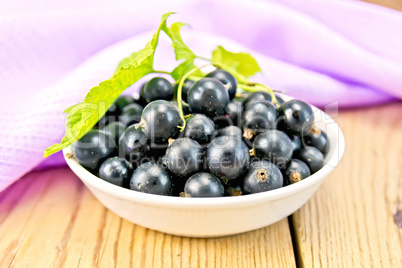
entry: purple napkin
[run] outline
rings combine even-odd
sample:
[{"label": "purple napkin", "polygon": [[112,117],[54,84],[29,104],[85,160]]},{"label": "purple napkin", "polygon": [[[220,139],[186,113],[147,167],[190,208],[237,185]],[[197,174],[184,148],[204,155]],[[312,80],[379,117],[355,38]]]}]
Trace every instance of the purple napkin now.
[{"label": "purple napkin", "polygon": [[[187,22],[192,25],[192,30],[185,30],[186,40],[194,50],[208,53],[219,40],[229,49],[247,50],[256,56],[264,72],[255,78],[274,88],[322,107],[335,102],[341,107],[351,107],[376,104],[402,98],[402,13],[397,11],[357,1],[335,1],[309,0],[301,2],[292,0],[272,1],[200,1],[144,1],[140,4],[122,0],[113,1],[113,5],[93,0],[87,1],[74,0],[57,4],[49,0],[37,2],[20,0],[8,2],[0,11],[0,123],[2,127],[0,134],[0,191],[42,162],[44,149],[54,143],[60,141],[64,131],[64,116],[61,112],[67,107],[82,100],[88,89],[110,76],[119,60],[142,46],[149,35],[144,33],[156,28],[161,14],[171,10],[179,13],[170,19]],[[42,163],[40,167],[63,164],[61,154],[56,154]],[[107,47],[130,37],[134,38],[113,47]],[[173,63],[162,58],[161,67]],[[166,42],[163,49],[169,49]]]}]

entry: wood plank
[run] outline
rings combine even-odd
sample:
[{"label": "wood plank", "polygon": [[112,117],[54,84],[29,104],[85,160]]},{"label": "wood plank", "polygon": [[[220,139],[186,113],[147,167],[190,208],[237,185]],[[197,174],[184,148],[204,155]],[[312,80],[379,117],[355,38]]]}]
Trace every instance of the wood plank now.
[{"label": "wood plank", "polygon": [[402,230],[394,218],[397,212],[402,210],[402,106],[400,102],[384,106],[341,112],[338,119],[346,139],[346,150],[343,160],[333,174],[325,181],[323,185],[310,201],[300,210],[293,215],[293,221],[298,245],[299,259],[301,264],[306,267],[402,267]]},{"label": "wood plank", "polygon": [[384,6],[390,8],[397,10],[402,11],[402,1],[400,0],[363,0],[363,1]]},{"label": "wood plank", "polygon": [[33,263],[37,267],[192,267],[258,267],[295,267],[295,261],[288,223],[286,219],[276,224],[252,232],[228,237],[211,239],[185,238],[165,234],[138,226],[122,219],[103,207],[71,171],[65,168],[30,173],[0,195],[0,267],[30,267]]}]

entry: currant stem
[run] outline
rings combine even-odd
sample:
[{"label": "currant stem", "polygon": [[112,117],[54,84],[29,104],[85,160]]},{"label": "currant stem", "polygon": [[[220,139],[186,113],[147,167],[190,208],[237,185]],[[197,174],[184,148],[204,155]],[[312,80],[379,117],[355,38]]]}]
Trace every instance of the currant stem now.
[{"label": "currant stem", "polygon": [[195,57],[203,60],[208,61],[214,66],[225,70],[233,74],[238,80],[238,82],[252,83],[251,82],[246,76],[245,76],[239,73],[235,70],[224,64],[220,62],[215,61],[211,59],[206,58],[201,56],[197,56]]},{"label": "currant stem", "polygon": [[184,82],[190,75],[204,67],[211,65],[211,63],[210,63],[197,67],[194,68],[185,74],[181,79],[178,86],[177,95],[177,100],[179,111],[180,117],[183,123],[183,125],[178,127],[180,130],[181,133],[185,128],[186,124],[186,122],[183,111],[182,90],[184,83]]},{"label": "currant stem", "polygon": [[205,57],[200,56],[196,55],[196,59],[197,58],[207,61],[211,62],[212,60]]},{"label": "currant stem", "polygon": [[157,70],[153,70],[153,73],[169,74],[171,74],[171,73],[167,71]]},{"label": "currant stem", "polygon": [[272,103],[278,107],[280,106],[274,93],[275,91],[263,84],[259,83],[253,83],[253,86],[242,84],[237,85],[244,90],[248,92],[255,92],[264,91],[270,94],[271,95]]},{"label": "currant stem", "polygon": [[267,86],[263,84],[259,83],[256,83],[257,86],[260,86],[266,89],[266,91],[270,93],[271,97],[271,99],[272,103],[278,107],[279,109],[279,105],[280,106],[274,93],[274,90],[273,90]]},{"label": "currant stem", "polygon": [[250,81],[247,77],[239,73],[228,66],[222,63],[214,61],[211,59],[206,58],[201,56],[195,56],[198,58],[207,61],[211,62],[211,64],[215,66],[226,70],[233,74],[233,75],[237,77],[239,83],[239,87],[242,88],[247,91],[252,92],[261,91],[261,90],[266,92],[270,94],[271,96],[272,102],[275,106],[279,107],[280,106],[274,93],[275,91],[263,84],[259,83],[254,83]]}]

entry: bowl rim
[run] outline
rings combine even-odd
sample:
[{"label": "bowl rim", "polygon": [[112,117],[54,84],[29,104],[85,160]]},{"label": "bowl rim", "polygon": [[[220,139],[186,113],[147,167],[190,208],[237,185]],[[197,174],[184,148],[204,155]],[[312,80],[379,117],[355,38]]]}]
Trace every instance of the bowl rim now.
[{"label": "bowl rim", "polygon": [[[92,188],[118,199],[152,205],[163,206],[192,208],[197,207],[212,208],[248,206],[266,201],[281,199],[286,197],[303,191],[308,188],[318,185],[328,176],[339,163],[342,158],[345,148],[345,141],[344,136],[338,124],[326,113],[314,106],[310,104],[314,112],[319,112],[324,119],[328,122],[327,127],[327,132],[328,138],[330,138],[329,131],[336,131],[338,135],[338,139],[330,140],[329,149],[324,161],[325,165],[319,170],[307,178],[297,183],[285,186],[274,190],[252,194],[233,197],[229,196],[209,198],[185,198],[174,196],[167,196],[144,193],[128,189],[115,185],[103,180],[91,173],[82,166],[73,158],[66,156],[72,153],[72,149],[71,145],[63,149],[63,157],[70,168],[84,183],[92,192]],[[293,98],[280,94],[286,101]]]}]

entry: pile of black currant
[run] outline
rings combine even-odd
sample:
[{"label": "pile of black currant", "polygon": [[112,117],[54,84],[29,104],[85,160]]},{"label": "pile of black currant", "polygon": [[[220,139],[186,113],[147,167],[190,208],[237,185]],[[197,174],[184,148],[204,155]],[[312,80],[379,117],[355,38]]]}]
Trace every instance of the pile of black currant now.
[{"label": "pile of black currant", "polygon": [[73,145],[73,155],[78,162],[91,172],[107,182],[137,191],[153,194],[188,197],[214,197],[243,195],[272,190],[303,180],[321,168],[329,145],[327,135],[314,125],[314,115],[310,106],[301,100],[283,101],[280,97],[261,91],[254,92],[248,95],[236,95],[237,87],[236,79],[226,70],[217,69],[197,81],[185,80],[181,92],[182,105],[180,111],[177,101],[177,85],[173,85],[164,77],[154,77],[142,86],[139,100],[127,95],[120,96],[96,126]]}]

